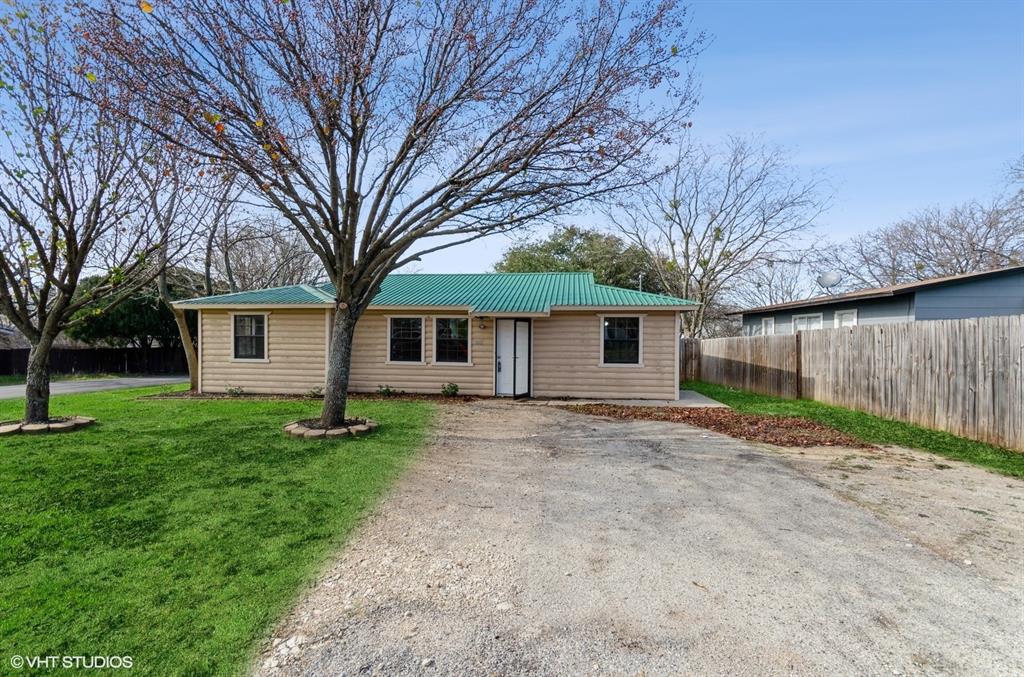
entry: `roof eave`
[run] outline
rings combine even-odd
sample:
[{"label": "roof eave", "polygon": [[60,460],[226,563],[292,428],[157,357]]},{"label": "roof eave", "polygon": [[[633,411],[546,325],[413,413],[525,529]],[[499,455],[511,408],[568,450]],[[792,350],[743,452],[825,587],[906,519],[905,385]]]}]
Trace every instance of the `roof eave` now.
[{"label": "roof eave", "polygon": [[176,301],[171,304],[186,310],[209,310],[213,309],[230,310],[235,310],[239,309],[248,310],[281,309],[325,309],[330,308],[332,304],[328,303],[214,303],[193,303],[189,304],[184,301]]},{"label": "roof eave", "polygon": [[695,303],[692,304],[636,305],[552,305],[550,311],[600,311],[625,312],[637,310],[654,311],[695,311],[700,305]]},{"label": "roof eave", "polygon": [[904,291],[896,291],[878,292],[861,295],[853,295],[834,298],[829,298],[816,301],[811,300],[768,306],[726,313],[727,316],[770,313],[839,304],[843,303],[894,297],[915,292],[917,290],[908,290]]}]

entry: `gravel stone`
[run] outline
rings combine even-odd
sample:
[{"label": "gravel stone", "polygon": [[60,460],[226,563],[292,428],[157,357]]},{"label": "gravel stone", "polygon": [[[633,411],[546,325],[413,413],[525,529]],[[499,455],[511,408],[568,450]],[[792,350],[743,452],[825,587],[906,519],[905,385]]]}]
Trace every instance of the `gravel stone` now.
[{"label": "gravel stone", "polygon": [[485,400],[444,408],[434,438],[272,636],[310,638],[289,656],[269,645],[254,670],[264,675],[422,674],[424,655],[451,675],[695,674],[1020,674],[1024,651],[1019,635],[1024,549],[1024,482],[950,460],[938,471],[933,455],[899,449],[783,448],[745,442],[676,422],[605,420],[564,410]]}]

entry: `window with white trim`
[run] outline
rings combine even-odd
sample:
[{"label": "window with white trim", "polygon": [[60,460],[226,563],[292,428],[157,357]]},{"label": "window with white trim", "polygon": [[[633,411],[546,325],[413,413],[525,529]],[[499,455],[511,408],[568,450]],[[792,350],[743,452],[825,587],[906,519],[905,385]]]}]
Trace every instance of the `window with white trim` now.
[{"label": "window with white trim", "polygon": [[618,316],[608,316],[603,318],[602,341],[602,364],[627,365],[638,365],[641,361],[641,318],[637,316],[630,317]]},{"label": "window with white trim", "polygon": [[442,363],[469,363],[469,340],[470,327],[468,318],[435,318],[435,362]]},{"label": "window with white trim", "polygon": [[423,361],[423,320],[419,317],[390,317],[389,322],[388,349],[388,361],[393,362],[412,362],[419,363]]},{"label": "window with white trim", "polygon": [[247,315],[237,314],[232,318],[233,328],[233,358],[237,360],[266,360],[266,315],[260,314]]},{"label": "window with white trim", "polygon": [[761,331],[762,335],[773,335],[775,332],[775,321],[774,317],[768,317],[762,318],[761,327]]},{"label": "window with white trim", "polygon": [[834,322],[836,328],[856,326],[858,323],[858,315],[856,309],[849,309],[845,310],[835,311]]},{"label": "window with white trim", "polygon": [[821,329],[822,327],[822,313],[814,314],[794,315],[792,319],[794,329],[794,333],[799,331]]}]

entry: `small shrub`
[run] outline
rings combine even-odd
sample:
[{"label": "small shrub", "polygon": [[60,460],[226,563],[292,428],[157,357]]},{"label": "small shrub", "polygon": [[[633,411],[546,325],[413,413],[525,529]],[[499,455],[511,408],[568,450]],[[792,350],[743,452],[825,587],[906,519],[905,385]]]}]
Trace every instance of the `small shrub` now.
[{"label": "small shrub", "polygon": [[323,397],[324,393],[323,387],[317,386],[307,391],[306,396],[311,399],[319,399]]},{"label": "small shrub", "polygon": [[232,397],[237,397],[241,396],[245,394],[244,388],[240,386],[233,386],[229,384],[225,389],[226,394]]},{"label": "small shrub", "polygon": [[377,392],[378,396],[386,398],[389,398],[397,395],[397,392],[392,388],[388,385],[384,384],[382,385],[378,385]]},{"label": "small shrub", "polygon": [[441,394],[446,397],[454,397],[458,395],[459,391],[459,386],[455,383],[449,382],[444,384],[441,388]]}]

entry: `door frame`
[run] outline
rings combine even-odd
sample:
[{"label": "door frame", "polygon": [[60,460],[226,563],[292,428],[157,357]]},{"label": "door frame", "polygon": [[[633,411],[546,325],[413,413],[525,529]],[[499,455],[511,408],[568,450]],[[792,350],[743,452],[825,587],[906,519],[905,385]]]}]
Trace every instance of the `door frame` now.
[{"label": "door frame", "polygon": [[[498,340],[500,322],[505,320],[513,322],[513,334],[512,338],[513,358],[512,399],[528,398],[532,396],[533,348],[532,318],[526,317],[497,317],[495,321],[493,355],[493,367],[494,397],[510,397],[506,395],[497,393],[498,383]],[[517,376],[515,367],[516,363],[518,341],[519,322],[526,322],[528,352],[526,392],[517,394]]]}]

